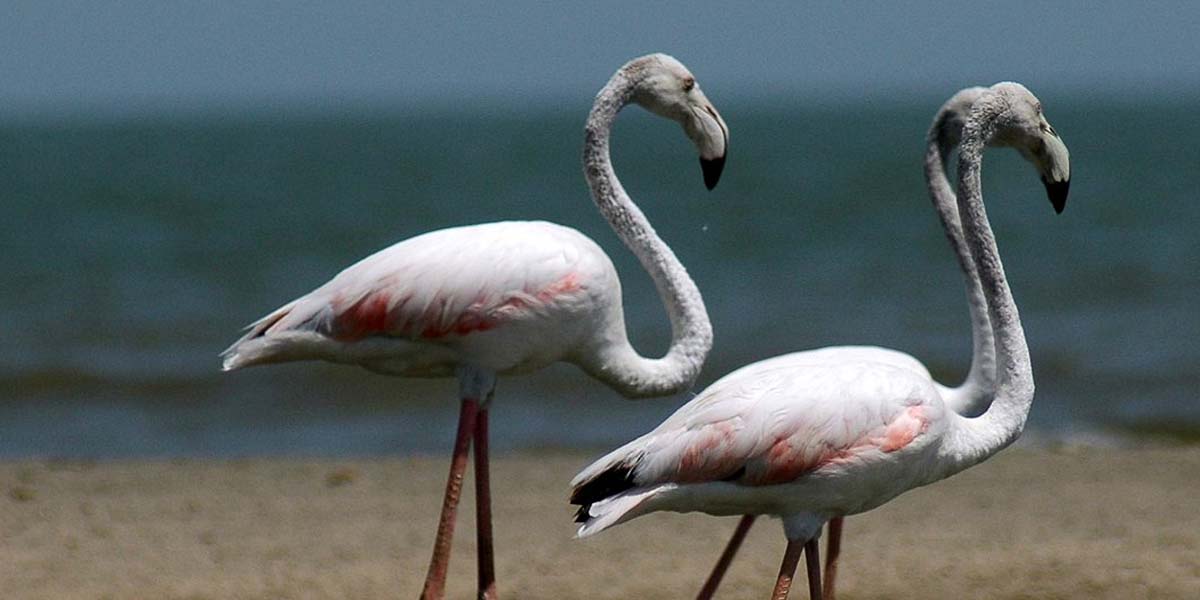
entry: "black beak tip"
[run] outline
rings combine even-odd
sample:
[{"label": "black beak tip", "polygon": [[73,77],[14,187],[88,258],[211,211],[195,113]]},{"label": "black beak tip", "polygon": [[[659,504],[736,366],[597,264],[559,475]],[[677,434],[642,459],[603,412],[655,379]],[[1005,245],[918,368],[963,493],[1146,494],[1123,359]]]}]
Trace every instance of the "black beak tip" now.
[{"label": "black beak tip", "polygon": [[726,159],[724,155],[713,159],[700,159],[705,185],[709,191],[715,188],[722,174]]},{"label": "black beak tip", "polygon": [[1048,197],[1057,214],[1061,214],[1065,208],[1068,196],[1070,180],[1059,182],[1051,182],[1043,179],[1043,183],[1046,189]]}]

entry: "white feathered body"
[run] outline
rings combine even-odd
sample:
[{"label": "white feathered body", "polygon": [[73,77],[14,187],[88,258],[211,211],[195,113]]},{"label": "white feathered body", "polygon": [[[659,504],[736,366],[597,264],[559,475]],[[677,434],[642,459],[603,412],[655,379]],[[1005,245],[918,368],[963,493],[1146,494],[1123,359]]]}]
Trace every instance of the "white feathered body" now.
[{"label": "white feathered body", "polygon": [[797,366],[808,363],[879,363],[905,369],[930,381],[947,408],[959,414],[973,410],[975,406],[980,400],[979,391],[967,386],[950,387],[936,381],[923,363],[908,353],[885,347],[862,345],[842,345],[796,352],[765,359],[752,365],[762,369],[773,364],[782,364]]},{"label": "white feathered body", "polygon": [[501,374],[529,372],[560,360],[570,360],[606,340],[625,338],[620,282],[611,261],[598,245],[576,230],[552,223],[511,221],[442,229],[401,241],[354,264],[317,289],[285,305],[250,325],[246,334],[223,353],[225,370],[260,364],[315,359],[357,364],[378,372],[406,376],[429,377],[451,376],[458,365],[469,364]]},{"label": "white feathered body", "polygon": [[[902,353],[871,347],[839,347],[776,357],[746,366],[717,381],[652,431],[604,457],[580,473],[572,482],[584,522],[579,535],[586,536],[645,513],[661,510],[681,512],[700,511],[717,515],[769,514],[781,516],[809,534],[829,517],[855,514],[875,508],[907,490],[939,479],[938,443],[948,426],[947,410],[937,388],[920,363]],[[621,480],[627,488],[613,493],[585,488],[604,477]]]}]

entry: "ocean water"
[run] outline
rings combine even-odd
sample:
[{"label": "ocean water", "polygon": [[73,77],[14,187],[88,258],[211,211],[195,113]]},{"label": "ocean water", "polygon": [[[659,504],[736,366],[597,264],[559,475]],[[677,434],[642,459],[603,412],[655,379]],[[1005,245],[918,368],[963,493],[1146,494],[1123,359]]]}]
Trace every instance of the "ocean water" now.
[{"label": "ocean water", "polygon": [[[0,457],[43,456],[83,457],[404,454],[448,449],[458,410],[451,380],[400,380],[337,364],[299,363],[220,374],[217,354],[253,319],[315,287],[361,256],[412,235],[442,227],[505,219],[546,219],[579,228],[606,249],[622,274],[630,335],[644,355],[665,352],[670,328],[650,280],[594,211],[578,164],[586,105],[547,110],[516,108],[275,114],[245,113],[0,123],[0,333]],[[705,192],[694,153],[677,127],[631,108],[618,121],[613,144],[616,167],[627,188],[699,283],[714,323],[716,344],[697,389],[744,363],[785,352],[833,344],[868,343],[903,349],[922,359],[943,382],[958,382],[969,364],[970,336],[960,275],[925,195],[921,167],[924,131],[941,97],[896,106],[865,100],[856,104],[718,103],[733,133],[726,174],[716,191]],[[1190,438],[1200,432],[1200,232],[1200,128],[1193,105],[1043,96],[1049,116],[1072,150],[1072,189],[1066,212],[1056,217],[1033,170],[1010,150],[992,150],[985,159],[983,190],[1030,343],[1039,390],[1028,427],[1034,439]],[[615,445],[649,429],[689,397],[626,401],[567,364],[501,381],[493,414],[494,445],[501,450]]]}]

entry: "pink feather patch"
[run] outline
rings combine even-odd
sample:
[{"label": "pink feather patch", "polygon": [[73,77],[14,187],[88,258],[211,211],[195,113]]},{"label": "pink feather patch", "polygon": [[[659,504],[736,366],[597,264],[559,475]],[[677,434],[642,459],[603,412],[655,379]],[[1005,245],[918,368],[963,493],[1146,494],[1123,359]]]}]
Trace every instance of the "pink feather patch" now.
[{"label": "pink feather patch", "polygon": [[513,312],[530,308],[529,296],[542,306],[551,304],[582,289],[579,275],[573,272],[535,291],[525,291],[524,296],[515,296],[489,306],[480,299],[473,302],[456,315],[445,315],[446,298],[436,297],[419,313],[404,310],[411,296],[407,296],[393,305],[389,293],[383,290],[370,293],[348,307],[341,309],[334,304],[336,315],[330,333],[331,337],[344,342],[354,342],[373,335],[381,334],[428,339],[437,339],[452,335],[461,336],[493,329],[511,317]]},{"label": "pink feather patch", "polygon": [[869,432],[863,437],[848,444],[836,447],[821,443],[811,446],[791,437],[781,438],[772,445],[765,457],[765,469],[758,472],[748,472],[744,483],[751,485],[768,485],[789,482],[827,466],[845,462],[872,448],[885,453],[895,452],[909,445],[922,433],[928,429],[929,423],[922,406],[910,406],[884,427]]}]

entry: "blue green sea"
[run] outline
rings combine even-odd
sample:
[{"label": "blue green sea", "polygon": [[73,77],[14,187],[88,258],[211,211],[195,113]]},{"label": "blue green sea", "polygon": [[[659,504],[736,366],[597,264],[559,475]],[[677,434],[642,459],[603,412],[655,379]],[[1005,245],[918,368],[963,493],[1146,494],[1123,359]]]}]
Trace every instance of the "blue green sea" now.
[{"label": "blue green sea", "polygon": [[[630,335],[643,354],[664,353],[671,331],[651,282],[595,212],[578,164],[586,106],[501,106],[284,111],[252,110],[0,121],[0,456],[82,458],[277,455],[395,455],[444,451],[451,443],[457,411],[454,381],[394,379],[345,366],[305,362],[221,374],[217,356],[249,321],[322,283],[352,261],[394,242],[436,228],[504,219],[547,219],[580,229],[608,250],[622,276]],[[781,353],[833,344],[868,343],[903,349],[922,359],[943,382],[957,383],[969,365],[970,335],[961,277],[925,194],[922,175],[923,133],[944,95],[900,102],[716,101],[733,133],[725,175],[715,192],[705,191],[695,155],[679,127],[631,108],[619,119],[613,143],[615,165],[626,187],[698,281],[715,327],[715,346],[696,390],[742,364]],[[984,194],[1030,343],[1038,388],[1027,437],[1036,442],[1131,443],[1200,440],[1200,125],[1193,103],[1042,95],[1048,115],[1072,152],[1072,193],[1064,215],[1055,215],[1033,170],[1010,150],[992,150],[984,160]],[[648,430],[689,397],[627,401],[567,364],[501,381],[492,415],[494,447],[504,450],[611,446]]]}]

